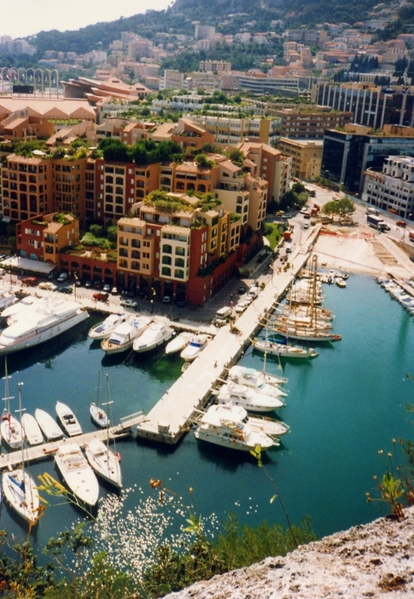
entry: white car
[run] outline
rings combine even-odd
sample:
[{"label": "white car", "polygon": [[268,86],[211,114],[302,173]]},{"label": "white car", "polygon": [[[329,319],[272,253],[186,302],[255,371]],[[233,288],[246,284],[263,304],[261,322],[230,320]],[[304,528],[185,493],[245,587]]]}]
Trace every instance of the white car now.
[{"label": "white car", "polygon": [[58,282],[64,282],[68,277],[68,273],[64,272],[61,272],[57,279]]},{"label": "white car", "polygon": [[138,302],[132,299],[128,298],[126,299],[121,299],[120,304],[121,306],[134,309],[138,306]]},{"label": "white car", "polygon": [[244,310],[248,307],[249,303],[247,301],[243,300],[236,305],[235,309],[236,313],[240,314],[244,312]]},{"label": "white car", "polygon": [[39,289],[41,289],[51,291],[55,291],[57,290],[57,286],[53,283],[48,281],[49,282],[42,282],[38,285]]}]

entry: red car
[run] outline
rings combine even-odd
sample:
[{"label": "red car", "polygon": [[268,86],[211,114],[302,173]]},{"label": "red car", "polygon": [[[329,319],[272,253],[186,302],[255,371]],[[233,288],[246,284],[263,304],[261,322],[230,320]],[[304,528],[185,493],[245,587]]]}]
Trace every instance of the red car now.
[{"label": "red car", "polygon": [[400,220],[396,222],[396,225],[402,227],[406,227],[406,223],[407,222]]},{"label": "red car", "polygon": [[98,292],[93,294],[93,300],[97,301],[101,301],[105,302],[108,301],[108,293],[102,293]]}]

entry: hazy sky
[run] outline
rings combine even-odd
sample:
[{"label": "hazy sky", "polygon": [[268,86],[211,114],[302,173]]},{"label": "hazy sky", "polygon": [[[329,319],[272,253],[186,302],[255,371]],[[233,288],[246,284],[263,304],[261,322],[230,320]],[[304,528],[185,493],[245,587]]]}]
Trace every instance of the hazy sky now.
[{"label": "hazy sky", "polygon": [[158,10],[166,9],[172,3],[172,0],[2,0],[0,19],[0,36],[9,35],[14,39],[54,29],[61,31],[72,30],[77,30],[88,25],[103,22],[113,21],[121,17],[127,17],[144,12],[149,9]]}]

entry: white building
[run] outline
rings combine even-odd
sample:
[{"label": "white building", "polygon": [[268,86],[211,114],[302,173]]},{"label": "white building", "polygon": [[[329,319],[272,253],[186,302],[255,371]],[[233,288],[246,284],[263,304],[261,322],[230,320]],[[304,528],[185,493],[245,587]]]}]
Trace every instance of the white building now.
[{"label": "white building", "polygon": [[389,156],[385,161],[382,168],[382,173],[369,168],[365,172],[365,178],[362,199],[368,203],[379,208],[392,212],[403,218],[412,218],[414,214],[414,158],[407,156]]}]

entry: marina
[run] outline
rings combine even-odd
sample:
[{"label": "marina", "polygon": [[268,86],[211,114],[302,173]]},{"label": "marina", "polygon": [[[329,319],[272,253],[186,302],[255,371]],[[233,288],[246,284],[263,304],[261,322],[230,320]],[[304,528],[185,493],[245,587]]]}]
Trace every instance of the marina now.
[{"label": "marina", "polygon": [[[245,348],[239,331],[246,312],[236,321],[237,331],[231,332],[229,327],[214,330],[216,339],[227,329],[222,342],[231,343],[231,352],[223,351],[223,355],[207,354],[204,374],[195,368],[202,354],[181,374],[183,361],[177,356],[166,356],[162,347],[147,355],[131,353],[118,356],[105,356],[98,343],[87,338],[89,327],[103,317],[91,314],[90,320],[59,339],[40,346],[36,356],[26,352],[8,357],[13,389],[17,381],[23,381],[28,392],[25,406],[30,413],[40,406],[52,414],[57,399],[73,407],[85,432],[95,428],[90,420],[89,407],[97,395],[96,379],[100,369],[110,373],[112,405],[111,420],[116,428],[126,414],[138,414],[126,420],[122,433],[116,436],[117,450],[122,456],[124,512],[139,510],[139,498],[129,489],[142,485],[144,497],[149,493],[148,482],[154,476],[181,494],[194,487],[200,514],[216,513],[221,521],[233,509],[243,523],[258,524],[266,518],[283,522],[283,517],[269,503],[269,489],[262,472],[247,451],[234,452],[210,443],[197,443],[192,424],[181,431],[176,443],[171,444],[171,433],[154,428],[156,441],[135,435],[140,420],[159,413],[163,419],[175,407],[169,403],[165,411],[159,410],[171,391],[192,367],[199,376],[211,375],[211,380],[226,379],[231,365],[225,366],[228,356],[237,356],[239,366],[265,372],[270,375],[289,380],[284,384],[288,393],[282,419],[290,426],[290,432],[282,437],[279,445],[266,452],[264,464],[288,507],[291,520],[298,524],[307,513],[311,516],[313,529],[321,535],[374,519],[380,513],[365,502],[365,491],[372,491],[372,474],[381,474],[383,466],[377,449],[387,450],[393,437],[411,438],[412,426],[403,406],[412,402],[412,386],[403,376],[410,371],[413,352],[412,317],[396,302],[391,300],[372,277],[351,274],[345,291],[333,285],[324,288],[324,304],[336,313],[335,328],[345,335],[339,344],[319,343],[317,360],[286,360],[253,351],[247,336]],[[66,529],[80,517],[69,504],[47,509],[38,526],[34,543],[39,546],[56,533],[56,513],[61,531]],[[40,474],[55,472],[53,453],[66,440],[35,447],[40,451],[27,466],[35,481]],[[259,298],[268,291],[267,301],[280,305],[282,279],[269,280],[252,304],[249,319],[257,322],[265,309]],[[185,396],[180,411],[186,422],[194,413],[200,392],[191,397],[188,384],[181,387]],[[0,525],[20,536],[26,532],[7,507],[3,506]],[[81,444],[97,435],[105,442],[106,432],[104,428],[69,440]],[[19,461],[19,451],[0,457],[1,468]],[[182,320],[175,327],[200,330],[200,323]],[[100,481],[100,503],[114,489]],[[283,282],[288,285],[293,273],[286,272]],[[260,327],[253,333],[260,337],[265,331]],[[378,315],[383,318],[378,328]],[[208,352],[213,340],[203,352]]]}]

